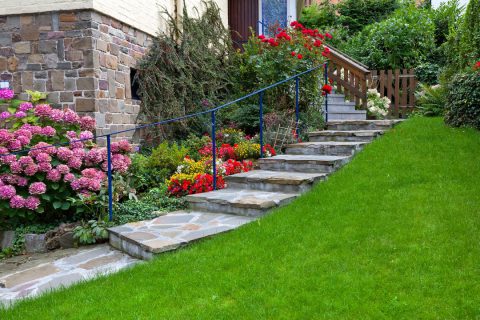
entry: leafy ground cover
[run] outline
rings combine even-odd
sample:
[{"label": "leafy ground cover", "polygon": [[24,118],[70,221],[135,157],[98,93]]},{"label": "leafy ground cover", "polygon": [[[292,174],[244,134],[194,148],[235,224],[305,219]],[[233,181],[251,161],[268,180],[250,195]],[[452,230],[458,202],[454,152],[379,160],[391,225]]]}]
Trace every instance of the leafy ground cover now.
[{"label": "leafy ground cover", "polygon": [[17,304],[13,309],[0,311],[0,319],[249,319],[474,319],[480,315],[480,232],[480,196],[478,182],[480,178],[480,132],[470,129],[454,129],[446,127],[440,118],[412,118],[370,145],[346,167],[296,201],[257,222],[175,252],[161,255],[153,261],[116,274]]}]

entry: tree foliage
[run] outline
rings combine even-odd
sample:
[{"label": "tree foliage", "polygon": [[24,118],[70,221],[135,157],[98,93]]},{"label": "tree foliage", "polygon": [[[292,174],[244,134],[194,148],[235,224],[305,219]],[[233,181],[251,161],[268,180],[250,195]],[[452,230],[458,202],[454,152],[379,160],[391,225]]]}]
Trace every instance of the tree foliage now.
[{"label": "tree foliage", "polygon": [[414,5],[408,5],[396,10],[394,14],[385,20],[368,26],[350,40],[344,47],[345,52],[373,69],[382,69],[411,68],[416,66],[425,61],[434,48],[434,25],[432,20],[430,10],[416,8]]},{"label": "tree foliage", "polygon": [[[139,117],[141,121],[149,123],[190,114],[202,110],[208,109],[222,101],[228,96],[232,86],[232,79],[230,75],[234,70],[233,58],[234,54],[229,32],[222,23],[219,7],[213,1],[203,1],[203,15],[196,10],[196,15],[191,17],[185,8],[180,20],[176,20],[172,15],[166,12],[168,27],[167,32],[161,33],[155,38],[147,54],[139,64],[139,71],[137,80],[139,84],[139,93],[142,100],[142,106]],[[185,134],[188,129],[203,131],[207,121],[201,118],[193,118],[188,121],[162,126],[155,133],[155,137],[166,138]]]}]

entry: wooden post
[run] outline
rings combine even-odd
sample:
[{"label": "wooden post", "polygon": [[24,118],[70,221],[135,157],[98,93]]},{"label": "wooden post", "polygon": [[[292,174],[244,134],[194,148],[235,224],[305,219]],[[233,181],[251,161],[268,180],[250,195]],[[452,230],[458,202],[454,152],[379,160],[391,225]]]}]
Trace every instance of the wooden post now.
[{"label": "wooden post", "polygon": [[400,113],[399,114],[400,96],[399,92],[400,82],[399,84],[400,78],[400,71],[399,69],[395,69],[395,76],[394,87],[394,91],[395,99],[394,97],[395,111],[395,115],[398,117]]}]

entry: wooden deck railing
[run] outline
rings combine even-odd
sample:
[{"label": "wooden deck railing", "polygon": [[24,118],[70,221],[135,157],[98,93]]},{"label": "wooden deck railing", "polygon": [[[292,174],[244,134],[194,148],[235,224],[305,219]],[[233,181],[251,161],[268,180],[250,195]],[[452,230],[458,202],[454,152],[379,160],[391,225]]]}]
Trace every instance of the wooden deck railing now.
[{"label": "wooden deck railing", "polygon": [[333,82],[336,92],[345,94],[346,98],[356,103],[356,105],[361,106],[366,110],[367,104],[367,98],[368,82],[370,78],[370,71],[367,66],[347,56],[329,45],[330,51],[328,69],[328,77]]}]

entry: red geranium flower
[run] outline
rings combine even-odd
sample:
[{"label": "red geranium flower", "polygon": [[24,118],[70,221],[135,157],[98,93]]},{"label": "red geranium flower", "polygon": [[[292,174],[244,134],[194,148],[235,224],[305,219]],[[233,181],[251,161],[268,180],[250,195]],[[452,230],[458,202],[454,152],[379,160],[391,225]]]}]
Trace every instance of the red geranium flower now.
[{"label": "red geranium flower", "polygon": [[331,86],[327,84],[325,84],[324,86],[323,84],[322,90],[324,93],[329,94],[330,94],[332,90],[332,86]]},{"label": "red geranium flower", "polygon": [[474,66],[474,70],[480,69],[480,61],[477,61]]},{"label": "red geranium flower", "polygon": [[265,36],[264,35],[260,35],[257,37],[261,40],[265,39]]},{"label": "red geranium flower", "polygon": [[297,58],[301,60],[302,58],[303,60],[303,55],[302,54],[298,54],[297,57]]},{"label": "red geranium flower", "polygon": [[329,33],[325,33],[325,37],[326,37],[330,39],[332,39],[332,35]]},{"label": "red geranium flower", "polygon": [[296,56],[296,52],[292,51],[291,54],[292,57],[295,57]]}]

